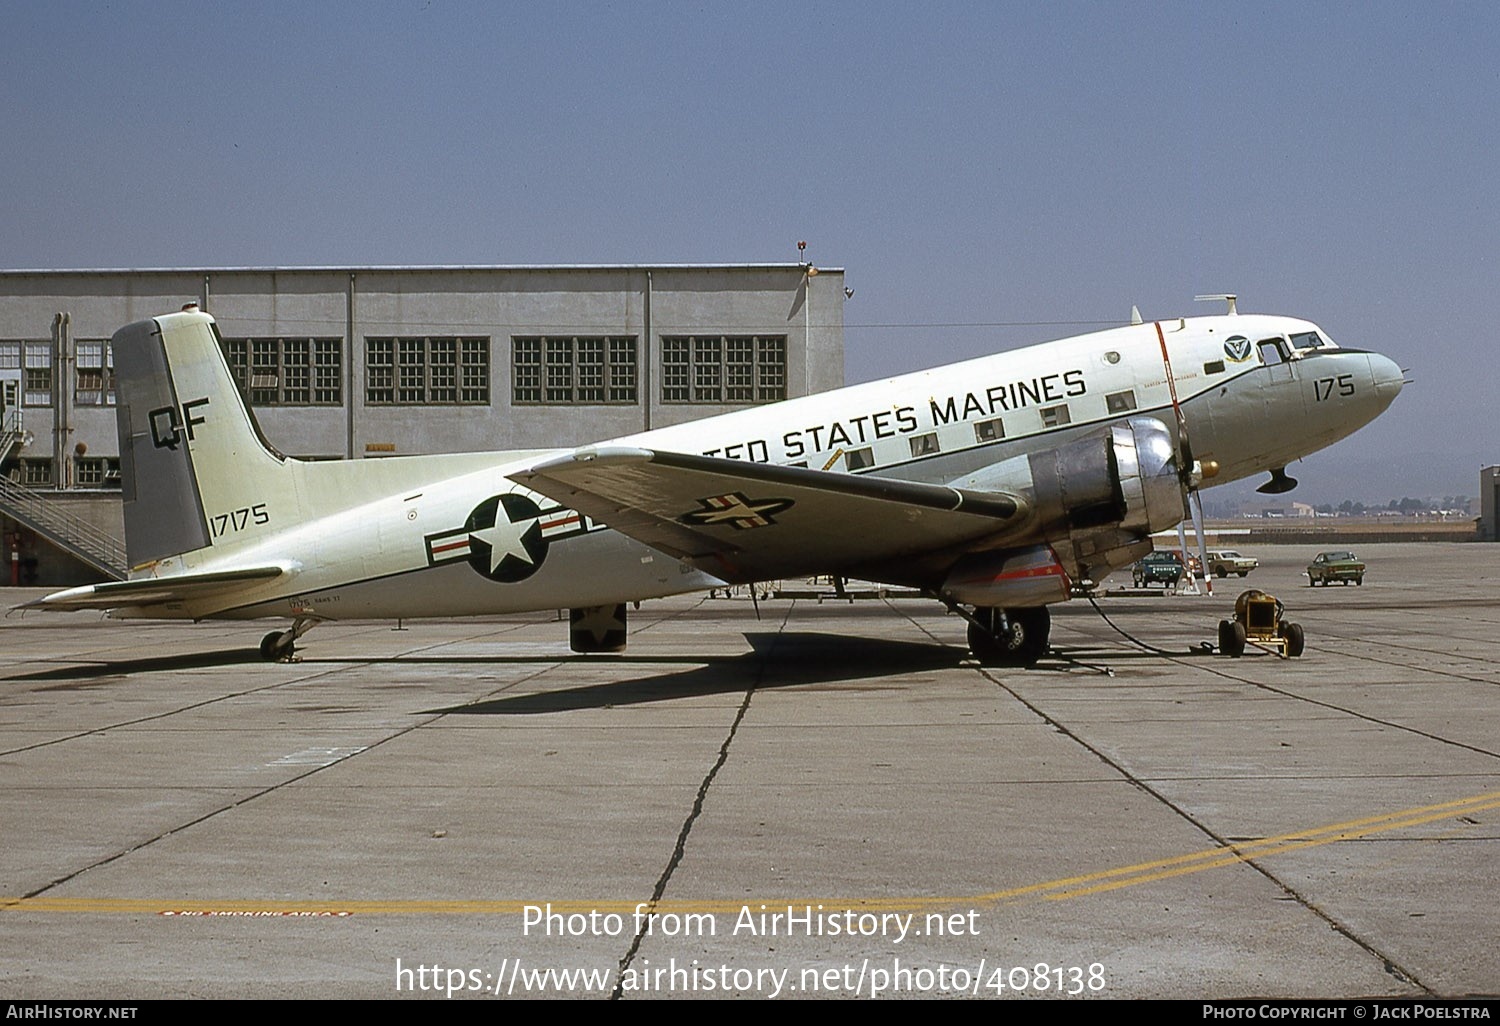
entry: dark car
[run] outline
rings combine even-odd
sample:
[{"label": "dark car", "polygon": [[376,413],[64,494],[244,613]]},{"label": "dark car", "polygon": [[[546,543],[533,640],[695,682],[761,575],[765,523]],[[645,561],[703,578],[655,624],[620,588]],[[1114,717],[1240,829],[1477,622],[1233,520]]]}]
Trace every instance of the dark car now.
[{"label": "dark car", "polygon": [[1157,582],[1169,587],[1178,585],[1184,573],[1184,567],[1178,554],[1171,551],[1156,551],[1149,554],[1132,566],[1132,577],[1135,587],[1145,587]]},{"label": "dark car", "polygon": [[1352,553],[1346,550],[1333,550],[1319,553],[1307,569],[1310,585],[1315,586],[1321,584],[1325,586],[1334,581],[1346,584],[1351,581],[1357,585],[1361,585],[1366,568],[1365,564]]}]

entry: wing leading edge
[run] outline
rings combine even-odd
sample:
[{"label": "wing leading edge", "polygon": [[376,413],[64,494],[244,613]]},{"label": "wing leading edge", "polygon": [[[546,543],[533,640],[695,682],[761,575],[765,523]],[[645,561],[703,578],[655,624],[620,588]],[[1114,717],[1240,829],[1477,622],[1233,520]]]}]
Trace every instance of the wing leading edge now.
[{"label": "wing leading edge", "polygon": [[830,572],[933,552],[1009,531],[1026,521],[1031,510],[1024,499],[1014,495],[653,450],[611,447],[579,450],[510,476],[515,480],[640,541],[733,583]]}]

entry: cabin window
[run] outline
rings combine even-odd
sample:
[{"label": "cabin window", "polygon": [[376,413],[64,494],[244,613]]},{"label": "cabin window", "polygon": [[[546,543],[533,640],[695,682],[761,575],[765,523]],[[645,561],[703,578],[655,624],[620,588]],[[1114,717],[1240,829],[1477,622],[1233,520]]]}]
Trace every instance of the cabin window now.
[{"label": "cabin window", "polygon": [[940,452],[940,446],[935,431],[909,438],[911,453],[913,457],[922,457]]},{"label": "cabin window", "polygon": [[854,471],[870,467],[874,465],[872,450],[869,446],[847,451],[845,455],[846,469],[850,471]]},{"label": "cabin window", "polygon": [[1005,437],[1003,421],[998,418],[974,423],[974,431],[977,442],[984,443],[997,441]]},{"label": "cabin window", "polygon": [[1225,363],[1221,360],[1208,361],[1204,365],[1204,371],[1205,375],[1215,375],[1224,373],[1225,369]]},{"label": "cabin window", "polygon": [[1106,395],[1107,411],[1112,414],[1118,414],[1137,409],[1136,399],[1132,390],[1125,391]]},{"label": "cabin window", "polygon": [[1071,418],[1068,406],[1064,404],[1042,408],[1039,411],[1043,426],[1047,428],[1055,428],[1071,423]]}]

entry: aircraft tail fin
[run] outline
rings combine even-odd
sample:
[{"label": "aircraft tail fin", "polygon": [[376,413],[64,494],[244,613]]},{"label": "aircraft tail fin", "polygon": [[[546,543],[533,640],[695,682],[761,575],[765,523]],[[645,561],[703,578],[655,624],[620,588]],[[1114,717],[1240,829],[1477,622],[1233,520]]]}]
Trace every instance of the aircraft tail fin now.
[{"label": "aircraft tail fin", "polygon": [[127,550],[132,567],[214,546],[250,543],[297,518],[300,506],[290,460],[266,443],[229,369],[213,318],[190,307],[182,312],[129,324],[115,333],[112,341],[119,399],[117,409]]}]

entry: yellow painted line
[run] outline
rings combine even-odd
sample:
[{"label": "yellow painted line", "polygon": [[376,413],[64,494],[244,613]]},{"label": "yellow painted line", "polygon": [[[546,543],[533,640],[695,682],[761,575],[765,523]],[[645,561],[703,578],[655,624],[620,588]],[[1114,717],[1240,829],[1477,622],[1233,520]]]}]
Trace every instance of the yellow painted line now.
[{"label": "yellow painted line", "polygon": [[1500,791],[1409,809],[1103,871],[975,895],[953,896],[731,901],[727,900],[668,900],[653,906],[647,901],[558,901],[393,899],[336,901],[318,900],[106,898],[96,897],[0,897],[0,911],[39,913],[127,914],[169,917],[338,917],[354,915],[520,915],[539,906],[562,916],[584,914],[632,916],[638,911],[660,915],[738,915],[747,907],[752,914],[788,909],[918,912],[998,904],[1029,897],[1051,900],[1066,900],[1248,862],[1262,858],[1421,825],[1471,812],[1500,808]]}]

